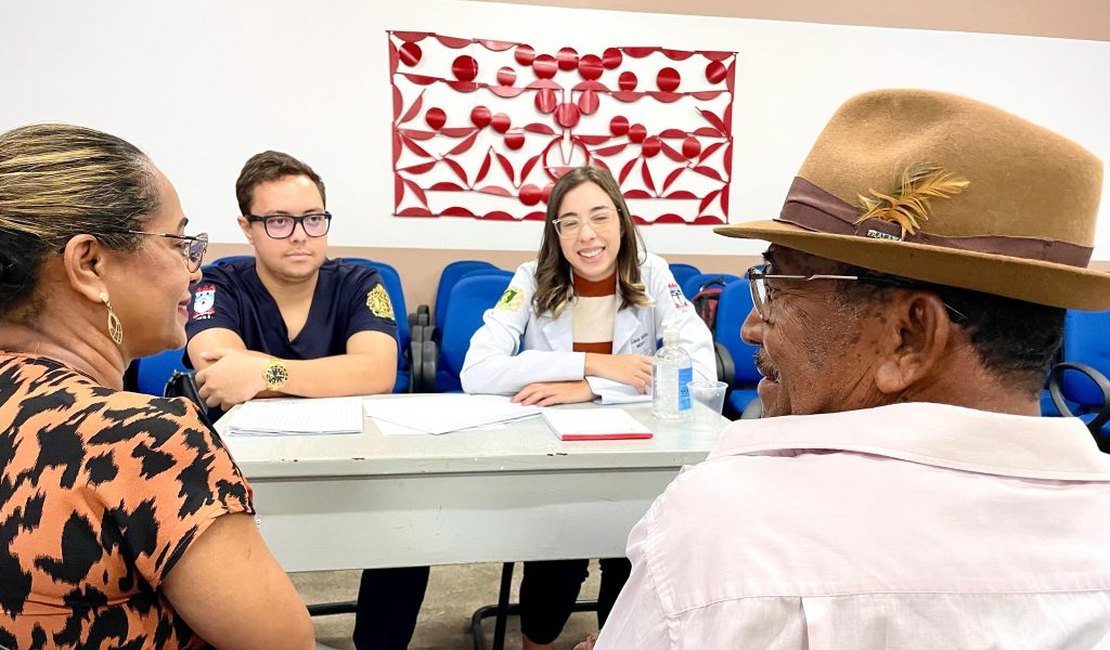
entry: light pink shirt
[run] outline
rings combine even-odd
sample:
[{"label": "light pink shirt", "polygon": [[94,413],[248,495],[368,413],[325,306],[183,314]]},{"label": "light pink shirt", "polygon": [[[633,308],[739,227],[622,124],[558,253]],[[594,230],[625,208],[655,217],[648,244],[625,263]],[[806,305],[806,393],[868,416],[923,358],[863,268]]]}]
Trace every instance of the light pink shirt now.
[{"label": "light pink shirt", "polygon": [[706,461],[681,473],[631,532],[627,549],[634,569],[598,641],[597,650],[768,648],[1110,648],[1110,456],[1101,454],[1084,426],[1074,419],[1009,416],[937,404],[913,403],[834,414],[736,422],[726,429]]}]

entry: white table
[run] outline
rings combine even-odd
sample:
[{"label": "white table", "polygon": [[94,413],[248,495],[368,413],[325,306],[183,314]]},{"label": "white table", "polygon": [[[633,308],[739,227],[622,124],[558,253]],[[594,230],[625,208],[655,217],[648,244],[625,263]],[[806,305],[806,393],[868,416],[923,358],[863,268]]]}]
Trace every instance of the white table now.
[{"label": "white table", "polygon": [[666,422],[652,418],[648,404],[622,406],[656,433],[652,440],[560,442],[539,417],[516,420],[499,429],[471,430],[435,436],[383,436],[368,417],[361,434],[251,438],[226,436],[227,416],[215,425],[253,488],[262,534],[273,553],[288,572],[302,571],[530,560],[623,556],[627,534],[682,466],[702,461],[726,420],[698,428],[692,421]]}]

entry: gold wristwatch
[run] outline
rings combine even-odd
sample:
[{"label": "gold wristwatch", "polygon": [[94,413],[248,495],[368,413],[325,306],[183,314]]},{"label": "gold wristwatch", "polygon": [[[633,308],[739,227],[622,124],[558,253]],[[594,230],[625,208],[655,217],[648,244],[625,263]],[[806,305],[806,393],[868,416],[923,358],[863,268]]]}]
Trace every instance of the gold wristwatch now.
[{"label": "gold wristwatch", "polygon": [[263,377],[266,382],[267,389],[271,391],[279,391],[283,389],[288,379],[288,371],[283,361],[275,358],[270,360],[263,372]]}]

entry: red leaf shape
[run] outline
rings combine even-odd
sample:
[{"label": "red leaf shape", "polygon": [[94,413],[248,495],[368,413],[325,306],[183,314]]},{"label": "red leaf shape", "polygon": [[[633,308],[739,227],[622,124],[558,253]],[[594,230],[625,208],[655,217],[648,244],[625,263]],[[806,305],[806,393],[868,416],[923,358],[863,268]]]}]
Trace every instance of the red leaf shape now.
[{"label": "red leaf shape", "polygon": [[462,137],[470,134],[476,130],[474,127],[450,127],[439,129],[441,134],[451,137]]},{"label": "red leaf shape", "polygon": [[677,150],[664,141],[661,141],[661,148],[665,155],[677,162],[685,163],[685,157]]},{"label": "red leaf shape", "polygon": [[395,175],[395,209],[399,207],[404,197],[404,185],[402,177],[396,174]]},{"label": "red leaf shape", "polygon": [[411,74],[407,73],[401,73],[405,78],[412,83],[419,85],[429,85],[438,81],[443,81],[440,79],[432,76]]},{"label": "red leaf shape", "polygon": [[618,178],[619,185],[623,185],[627,177],[638,160],[639,162],[639,158],[633,158],[626,163],[622,168]]},{"label": "red leaf shape", "polygon": [[511,221],[515,220],[513,216],[507,212],[503,211],[492,211],[480,217],[487,220],[507,221]]},{"label": "red leaf shape", "polygon": [[647,161],[645,161],[641,168],[642,176],[643,181],[649,190],[654,193],[656,190],[654,182],[648,166]]},{"label": "red leaf shape", "polygon": [[685,190],[678,190],[680,191],[673,192],[665,196],[664,198],[671,199],[694,199],[698,198],[696,195],[689,191]]},{"label": "red leaf shape", "polygon": [[437,40],[444,45],[453,49],[458,49],[469,45],[474,42],[470,39],[436,35]]},{"label": "red leaf shape", "polygon": [[503,51],[516,46],[517,44],[508,42],[485,39],[478,39],[478,42],[491,51]]},{"label": "red leaf shape", "polygon": [[662,138],[685,139],[689,133],[680,129],[672,128],[667,128],[662,131],[658,136]]},{"label": "red leaf shape", "polygon": [[459,176],[463,183],[468,185],[469,181],[466,173],[462,166],[456,161],[450,158],[444,158],[443,161]]},{"label": "red leaf shape", "polygon": [[492,159],[492,152],[487,152],[486,156],[474,181],[475,184],[481,181],[487,175],[491,165]]},{"label": "red leaf shape", "polygon": [[627,198],[646,198],[654,198],[651,194],[644,190],[639,189],[627,190],[629,191],[624,192],[624,196]]},{"label": "red leaf shape", "polygon": [[693,168],[694,171],[719,181],[723,180],[717,170],[707,166],[700,166],[700,165]]},{"label": "red leaf shape", "polygon": [[402,147],[399,133],[394,129],[392,136],[393,163],[395,166],[401,155]]},{"label": "red leaf shape", "polygon": [[447,155],[458,155],[465,152],[472,147],[479,134],[478,130],[474,130],[474,132],[460,143],[450,150]]},{"label": "red leaf shape", "polygon": [[400,90],[394,85],[393,88],[393,118],[396,122],[400,115],[403,107],[403,98]]},{"label": "red leaf shape", "polygon": [[731,178],[732,156],[732,145],[730,141],[723,155],[723,162],[726,174]]},{"label": "red leaf shape", "polygon": [[624,150],[628,145],[628,143],[620,143],[622,144],[611,145],[611,146],[599,148],[592,151],[592,155],[599,156],[609,156],[614,155]]},{"label": "red leaf shape", "polygon": [[433,34],[426,32],[401,31],[390,32],[401,40],[408,42],[418,42]]},{"label": "red leaf shape", "polygon": [[668,58],[678,61],[684,60],[694,55],[696,52],[663,48],[662,51]]},{"label": "red leaf shape", "polygon": [[414,217],[429,217],[433,216],[429,209],[421,207],[410,207],[396,213],[397,216]]},{"label": "red leaf shape", "polygon": [[412,129],[398,129],[399,132],[406,137],[415,140],[428,140],[434,138],[436,133],[429,131],[418,130]]},{"label": "red leaf shape", "polygon": [[581,143],[590,146],[607,142],[613,138],[607,135],[581,135],[574,138]]},{"label": "red leaf shape", "polygon": [[416,195],[418,199],[426,209],[428,206],[427,198],[423,189],[419,187],[416,183],[408,179],[404,179],[405,184],[409,190],[410,190]]},{"label": "red leaf shape", "polygon": [[446,81],[447,85],[457,92],[466,93],[472,92],[478,89],[479,85],[474,82],[468,81]]},{"label": "red leaf shape", "polygon": [[652,222],[653,224],[680,223],[688,223],[680,216],[673,213],[667,213],[660,215]]},{"label": "red leaf shape", "polygon": [[729,92],[734,92],[735,74],[735,67],[736,63],[735,60],[729,65],[726,75],[726,86]]},{"label": "red leaf shape", "polygon": [[713,51],[701,51],[700,54],[708,59],[715,61],[720,61],[728,58],[736,54],[735,52]]},{"label": "red leaf shape", "polygon": [[698,216],[690,225],[717,225],[727,223],[724,220],[716,216],[709,215],[705,216]]},{"label": "red leaf shape", "polygon": [[698,164],[700,164],[717,150],[725,144],[724,142],[717,142],[711,144],[703,150],[701,154],[698,158]]},{"label": "red leaf shape", "polygon": [[628,103],[634,102],[645,96],[645,93],[633,91],[619,91],[611,93],[611,97],[623,102]]},{"label": "red leaf shape", "polygon": [[661,190],[665,192],[670,185],[687,169],[684,167],[679,167],[669,173],[664,182]]},{"label": "red leaf shape", "polygon": [[406,111],[397,124],[402,124],[412,120],[418,113],[422,105],[422,100],[424,91],[421,91],[411,107]]},{"label": "red leaf shape", "polygon": [[693,134],[696,135],[711,137],[723,137],[724,135],[722,132],[714,128],[708,127],[700,127],[694,131]]},{"label": "red leaf shape", "polygon": [[420,174],[425,173],[435,167],[439,161],[434,160],[429,162],[421,163],[404,168],[399,169],[396,171],[401,171],[413,174]]},{"label": "red leaf shape", "polygon": [[697,99],[706,101],[714,99],[725,91],[709,90],[711,91],[699,91],[690,93],[691,96]]},{"label": "red leaf shape", "polygon": [[478,216],[471,211],[464,207],[454,206],[443,209],[440,213],[444,216],[457,216],[474,217]]},{"label": "red leaf shape", "polygon": [[524,215],[523,220],[536,221],[544,221],[546,218],[546,213],[541,211],[534,211]]},{"label": "red leaf shape", "polygon": [[509,197],[514,196],[509,191],[503,188],[495,186],[486,186],[476,190],[483,193],[494,194]]},{"label": "red leaf shape", "polygon": [[722,133],[727,133],[728,130],[724,123],[717,115],[710,111],[706,110],[696,109],[701,115],[705,119]]},{"label": "red leaf shape", "polygon": [[660,49],[656,47],[627,47],[622,49],[623,53],[635,58],[643,58]]},{"label": "red leaf shape", "polygon": [[730,103],[726,108],[724,112],[723,119],[725,125],[722,131],[726,134],[730,134],[731,132],[730,128],[727,126],[731,124],[732,118],[732,104]]},{"label": "red leaf shape", "polygon": [[403,144],[409,148],[414,153],[422,157],[429,158],[433,157],[433,156],[410,139],[402,135],[401,139]]},{"label": "red leaf shape", "polygon": [[497,86],[488,86],[486,89],[493,94],[503,98],[510,98],[515,97],[526,91],[526,88],[519,87]]},{"label": "red leaf shape", "polygon": [[720,198],[721,199],[722,213],[727,220],[729,209],[729,185],[726,185],[722,188]]},{"label": "red leaf shape", "polygon": [[533,168],[541,159],[542,155],[538,155],[531,158],[523,165],[520,178],[522,184],[527,179]]},{"label": "red leaf shape", "polygon": [[511,182],[515,185],[515,172],[509,160],[504,155],[495,152],[499,162]]},{"label": "red leaf shape", "polygon": [[549,135],[554,135],[555,131],[548,125],[540,123],[531,123],[522,128],[527,131]]},{"label": "red leaf shape", "polygon": [[428,191],[463,191],[467,189],[455,183],[442,181],[434,184],[428,188]]},{"label": "red leaf shape", "polygon": [[703,198],[699,205],[698,213],[700,214],[704,213],[709,204],[716,198],[721,191],[720,189],[712,191]]},{"label": "red leaf shape", "polygon": [[680,93],[661,91],[653,91],[646,94],[663,103],[672,103],[677,101],[685,96],[684,94]]}]

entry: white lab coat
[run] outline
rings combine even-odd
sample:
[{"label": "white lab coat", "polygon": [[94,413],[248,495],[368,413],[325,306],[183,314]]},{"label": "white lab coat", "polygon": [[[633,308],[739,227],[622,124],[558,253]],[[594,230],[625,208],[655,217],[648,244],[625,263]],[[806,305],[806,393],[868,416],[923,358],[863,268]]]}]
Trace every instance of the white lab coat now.
[{"label": "white lab coat", "polygon": [[[501,303],[485,312],[482,325],[472,337],[460,376],[463,390],[468,393],[514,394],[531,383],[587,379],[595,395],[617,399],[637,395],[634,387],[600,377],[584,376],[585,352],[573,352],[572,309],[568,306],[556,320],[550,312],[536,314],[533,309],[536,261],[520,265],[509,285],[521,292],[522,298],[507,305]],[[656,255],[648,254],[640,268],[642,281],[654,306],[621,308],[617,311],[614,325],[613,354],[631,354],[654,355],[662,335],[663,323],[674,319],[679,325],[681,345],[691,357],[694,379],[717,380],[712,334],[682,293],[666,262]]]}]

